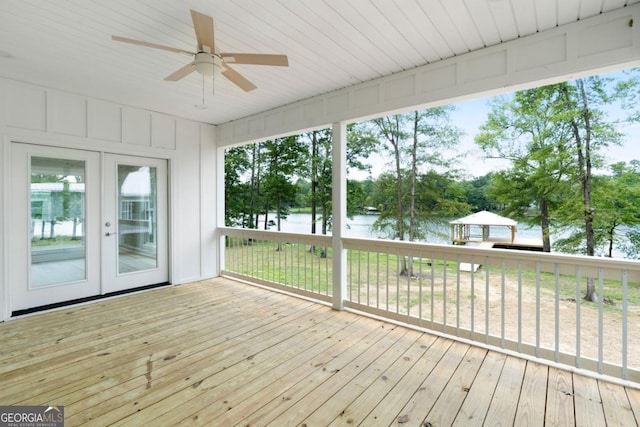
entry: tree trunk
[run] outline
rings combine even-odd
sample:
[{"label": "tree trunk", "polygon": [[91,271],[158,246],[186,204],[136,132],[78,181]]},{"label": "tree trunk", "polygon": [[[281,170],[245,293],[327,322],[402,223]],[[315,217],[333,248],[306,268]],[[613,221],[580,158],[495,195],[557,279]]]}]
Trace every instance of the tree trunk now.
[{"label": "tree trunk", "polygon": [[[583,183],[585,218],[586,251],[588,256],[594,256],[595,250],[593,223],[593,211],[591,203],[592,160],[591,157],[591,136],[592,132],[590,120],[590,112],[588,104],[588,100],[583,79],[578,79],[577,84],[579,89],[582,102],[582,112],[585,125],[584,152],[584,171],[582,179]],[[579,150],[580,154],[583,151]]]},{"label": "tree trunk", "polygon": [[589,301],[596,303],[598,302],[598,296],[595,290],[595,281],[593,277],[587,277],[587,289],[584,298],[584,300]]},{"label": "tree trunk", "polygon": [[73,224],[72,235],[71,240],[77,240],[77,232],[78,218],[74,217],[73,220]]},{"label": "tree trunk", "polygon": [[[258,228],[260,213],[255,210],[258,203],[260,189],[261,169],[261,165],[260,152],[261,154],[260,144],[254,144],[253,149],[253,154],[251,174],[252,175],[251,182],[251,190],[250,213],[253,216],[255,212],[255,221],[249,226],[256,229]],[[266,223],[266,215],[265,217],[265,225]]]},{"label": "tree trunk", "polygon": [[268,200],[265,205],[264,220],[264,230],[268,230],[268,218],[269,210],[270,206]]},{"label": "tree trunk", "polygon": [[543,198],[540,202],[541,220],[542,237],[543,245],[543,252],[551,252],[550,237],[550,230],[549,215],[548,204],[547,200]]},{"label": "tree trunk", "polygon": [[[281,201],[279,196],[276,201],[276,223],[277,231],[280,232],[281,230]],[[278,240],[277,251],[281,251],[282,249],[282,243]]]},{"label": "tree trunk", "polygon": [[[417,170],[417,165],[418,161],[417,157],[418,147],[418,135],[419,115],[418,111],[414,111],[413,134],[413,142],[411,156],[410,196],[409,221],[409,241],[414,241],[415,237],[415,230],[417,218],[416,211],[416,192]],[[413,276],[413,260],[410,255],[408,258],[408,263],[406,271],[407,276]]]},{"label": "tree trunk", "polygon": [[[586,256],[594,256],[595,250],[593,224],[593,211],[591,205],[591,157],[590,148],[591,132],[590,113],[588,104],[588,100],[583,79],[578,79],[576,83],[578,90],[578,96],[581,102],[582,107],[580,113],[584,122],[584,128],[585,132],[584,141],[580,133],[580,126],[575,118],[571,118],[571,125],[576,143],[576,148],[578,160],[578,171],[582,189],[583,197],[583,211],[585,227],[586,251]],[[595,282],[593,277],[587,277],[587,288],[584,299],[588,301],[597,302],[598,297],[595,291]],[[570,99],[567,87],[565,84],[563,91],[566,100],[569,104],[571,108],[578,108]]]},{"label": "tree trunk", "polygon": [[617,224],[613,224],[610,228],[608,232],[608,244],[609,242],[608,249],[608,258],[612,258],[613,247],[614,243],[614,235]]},{"label": "tree trunk", "polygon": [[[404,217],[403,213],[404,209],[403,198],[402,171],[401,164],[400,141],[398,140],[398,136],[394,136],[390,142],[392,143],[394,150],[394,158],[396,174],[396,186],[397,208],[397,219],[396,224],[397,228],[398,238],[401,242],[405,240],[404,222]],[[399,274],[404,276],[408,274],[406,257],[402,256],[401,259],[401,264],[399,268]],[[398,116],[395,116],[396,123],[394,128],[399,129],[399,120]]]},{"label": "tree trunk", "polygon": [[[328,231],[328,220],[329,206],[327,202],[321,204],[322,212],[322,235],[326,235]],[[321,252],[320,254],[320,258],[326,258],[327,256],[327,248],[323,247]]]},{"label": "tree trunk", "polygon": [[[579,93],[582,103],[582,113],[585,126],[584,151],[584,167],[582,179],[583,184],[584,204],[585,225],[586,253],[589,256],[594,256],[595,252],[595,248],[593,224],[593,212],[591,204],[591,170],[592,166],[590,149],[591,135],[590,113],[588,105],[588,100],[584,85],[584,80],[580,79],[577,82]],[[587,291],[585,295],[585,300],[597,302],[599,297],[595,291],[595,282],[593,277],[587,277]],[[582,149],[580,149],[578,154],[582,154]]]}]

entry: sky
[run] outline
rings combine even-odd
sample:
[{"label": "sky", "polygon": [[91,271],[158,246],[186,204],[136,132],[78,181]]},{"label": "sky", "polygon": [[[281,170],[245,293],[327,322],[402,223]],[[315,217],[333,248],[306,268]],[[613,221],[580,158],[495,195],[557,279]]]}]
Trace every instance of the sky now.
[{"label": "sky", "polygon": [[[464,136],[460,139],[459,152],[467,154],[459,156],[459,166],[467,175],[469,179],[485,175],[490,172],[510,166],[508,162],[500,159],[484,159],[484,155],[475,143],[474,138],[478,132],[481,125],[485,122],[488,115],[490,96],[454,104],[455,110],[451,115],[453,123],[464,131]],[[622,146],[609,146],[606,155],[610,163],[635,159],[640,160],[640,123],[618,127],[625,135]],[[389,169],[383,156],[374,155],[369,158],[369,162],[372,166],[371,176],[376,177],[384,171]],[[369,172],[355,171],[349,171],[349,179],[365,180],[369,176]],[[619,117],[622,113],[621,109],[611,107],[606,111],[612,117]],[[620,73],[615,73],[610,76],[620,76]]]}]

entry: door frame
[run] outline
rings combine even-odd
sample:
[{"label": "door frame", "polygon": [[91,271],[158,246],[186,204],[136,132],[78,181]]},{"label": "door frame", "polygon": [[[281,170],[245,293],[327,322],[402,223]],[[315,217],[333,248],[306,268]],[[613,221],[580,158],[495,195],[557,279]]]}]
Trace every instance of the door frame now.
[{"label": "door frame", "polygon": [[[169,205],[168,201],[169,191],[168,160],[145,156],[122,155],[104,151],[101,155],[102,175],[101,173],[102,187],[100,234],[101,268],[101,291],[102,295],[150,286],[171,281],[170,272]],[[120,234],[113,234],[107,238],[106,232],[117,233],[116,229],[105,227],[107,221],[113,224],[118,224],[118,205],[117,194],[119,190],[114,182],[107,183],[107,178],[114,178],[117,182],[117,167],[121,164],[140,166],[151,165],[156,168],[158,174],[157,179],[156,205],[158,209],[157,220],[157,249],[156,260],[159,266],[153,272],[148,270],[122,274],[118,273],[118,258],[116,254],[118,247],[117,240]],[[151,283],[136,285],[136,278],[144,275],[148,276]],[[160,212],[160,207],[165,209],[164,216]],[[113,186],[113,194],[109,191]],[[112,197],[109,202],[106,197]],[[164,232],[159,231],[164,228]]]},{"label": "door frame", "polygon": [[[104,154],[112,154],[126,156],[132,156],[166,161],[166,226],[167,240],[166,244],[167,260],[167,275],[169,283],[175,283],[175,253],[172,222],[174,206],[173,199],[173,188],[174,184],[172,171],[176,153],[164,151],[148,150],[143,147],[130,147],[126,150],[121,150],[116,147],[110,147],[106,149],[93,145],[87,145],[73,140],[76,138],[55,138],[54,142],[47,138],[10,136],[6,134],[0,142],[0,152],[3,156],[0,160],[0,177],[2,181],[0,185],[0,198],[5,206],[10,206],[13,193],[11,183],[14,179],[15,173],[11,160],[11,148],[13,144],[40,146],[44,148],[76,150],[98,153],[100,157],[100,178],[102,182],[103,174]],[[12,313],[16,311],[12,297],[11,278],[13,270],[11,260],[11,222],[9,213],[2,211],[0,215],[0,285],[0,322],[13,319]],[[97,299],[105,297],[101,283],[101,293],[90,299]],[[101,205],[100,212],[100,220],[103,221],[103,210]],[[102,205],[103,196],[101,187],[100,201]],[[100,245],[100,256],[102,250]]]},{"label": "door frame", "polygon": [[[12,249],[9,254],[11,270],[9,276],[9,291],[11,295],[11,312],[29,310],[36,307],[56,305],[64,301],[82,300],[101,293],[100,276],[99,209],[101,205],[101,179],[100,152],[14,143],[11,147],[12,174],[10,200],[16,204],[8,214],[10,227],[8,237]],[[82,161],[84,165],[85,186],[83,203],[85,220],[82,226],[84,239],[83,248],[84,278],[76,279],[65,277],[62,282],[48,283],[37,285],[33,284],[33,248],[30,242],[33,224],[31,217],[31,205],[32,197],[31,176],[34,158],[46,158]],[[93,208],[95,215],[89,215],[91,206],[98,206]],[[68,249],[61,252],[57,249],[60,254],[66,253]]]}]

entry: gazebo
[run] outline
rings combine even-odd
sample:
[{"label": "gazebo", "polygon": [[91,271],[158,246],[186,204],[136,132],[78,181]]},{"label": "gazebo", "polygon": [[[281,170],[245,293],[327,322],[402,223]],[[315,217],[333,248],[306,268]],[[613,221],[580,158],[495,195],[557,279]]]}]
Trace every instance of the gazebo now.
[{"label": "gazebo", "polygon": [[[470,242],[479,243],[490,241],[497,242],[495,241],[514,243],[517,230],[517,222],[511,219],[484,210],[450,222],[451,230],[451,240],[453,244],[465,244]],[[490,231],[492,227],[505,227],[509,229],[510,233],[510,241],[504,237],[498,237],[492,238]]]}]

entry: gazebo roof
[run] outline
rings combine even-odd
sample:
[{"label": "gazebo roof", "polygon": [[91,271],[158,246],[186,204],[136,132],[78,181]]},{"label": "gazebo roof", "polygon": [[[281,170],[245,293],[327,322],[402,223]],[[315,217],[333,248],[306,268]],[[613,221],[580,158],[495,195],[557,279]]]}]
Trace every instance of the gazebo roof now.
[{"label": "gazebo roof", "polygon": [[513,227],[517,226],[517,222],[511,219],[483,210],[479,212],[469,215],[465,217],[450,221],[450,224],[478,225],[495,226],[504,226]]}]

